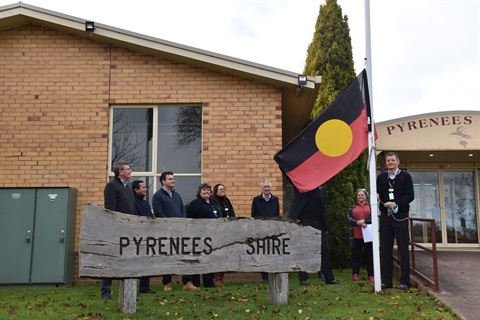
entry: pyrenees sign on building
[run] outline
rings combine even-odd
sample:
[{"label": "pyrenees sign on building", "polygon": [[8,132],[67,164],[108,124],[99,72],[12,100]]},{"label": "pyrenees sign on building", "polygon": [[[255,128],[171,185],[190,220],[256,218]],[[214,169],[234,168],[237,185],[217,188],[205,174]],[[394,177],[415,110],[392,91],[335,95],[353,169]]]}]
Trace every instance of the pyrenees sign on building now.
[{"label": "pyrenees sign on building", "polygon": [[437,150],[478,150],[480,147],[480,111],[449,111],[447,112],[442,112],[418,115],[376,123],[376,129],[378,133],[378,139],[376,143],[377,150],[389,150],[393,148],[397,150],[419,151],[428,150],[432,151]]}]

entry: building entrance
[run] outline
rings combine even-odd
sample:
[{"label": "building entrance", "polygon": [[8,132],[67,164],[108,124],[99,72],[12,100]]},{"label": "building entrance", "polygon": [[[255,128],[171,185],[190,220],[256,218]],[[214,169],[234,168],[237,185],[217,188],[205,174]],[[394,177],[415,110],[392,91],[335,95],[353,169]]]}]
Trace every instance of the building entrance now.
[{"label": "building entrance", "polygon": [[[415,199],[411,204],[410,214],[412,218],[431,218],[435,219],[435,229],[437,244],[439,246],[452,246],[459,243],[463,246],[470,244],[478,246],[479,242],[478,237],[478,233],[475,189],[474,180],[474,170],[446,170],[440,169],[432,171],[409,171],[413,179],[415,191]],[[428,224],[417,221],[414,225],[414,236],[416,242],[425,243],[431,243],[431,232]]]}]

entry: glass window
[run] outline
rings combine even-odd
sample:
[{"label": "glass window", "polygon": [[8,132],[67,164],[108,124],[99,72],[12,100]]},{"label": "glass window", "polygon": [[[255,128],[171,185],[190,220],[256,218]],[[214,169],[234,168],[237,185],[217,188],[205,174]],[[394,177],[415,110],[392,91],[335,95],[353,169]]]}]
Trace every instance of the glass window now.
[{"label": "glass window", "polygon": [[198,188],[201,183],[201,176],[180,176],[175,173],[175,191],[179,193],[182,199],[185,206],[187,206],[191,201],[195,199]]},{"label": "glass window", "polygon": [[157,172],[168,170],[176,172],[201,173],[201,107],[161,107],[158,113],[158,153]]},{"label": "glass window", "polygon": [[[111,113],[112,129],[110,140],[110,154],[111,160],[110,165],[119,160],[124,160],[128,162],[133,170],[132,175],[132,180],[140,178],[147,182],[148,194],[146,199],[151,204],[152,195],[162,186],[158,178],[163,171],[172,171],[175,175],[176,184],[175,188],[180,194],[186,205],[195,198],[197,188],[201,181],[202,119],[202,106],[171,106],[160,105],[158,106],[114,106]],[[109,177],[114,176],[110,166]]]},{"label": "glass window", "polygon": [[153,108],[117,108],[113,110],[113,122],[111,146],[111,164],[119,160],[127,161],[134,171],[151,171],[152,165],[151,155],[152,151],[152,118]]}]

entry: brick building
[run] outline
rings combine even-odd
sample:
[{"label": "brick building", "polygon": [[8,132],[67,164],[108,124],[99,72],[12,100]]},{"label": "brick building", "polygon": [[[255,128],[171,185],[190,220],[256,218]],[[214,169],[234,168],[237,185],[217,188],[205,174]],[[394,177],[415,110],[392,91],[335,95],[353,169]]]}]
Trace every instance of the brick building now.
[{"label": "brick building", "polygon": [[84,204],[90,202],[103,205],[103,189],[110,176],[112,162],[119,159],[129,160],[134,170],[133,176],[147,180],[150,195],[159,188],[158,176],[166,169],[175,172],[177,189],[187,203],[194,198],[196,189],[200,182],[223,183],[228,187],[228,195],[240,216],[249,216],[252,197],[260,193],[259,182],[266,178],[273,182],[272,193],[282,198],[282,175],[272,156],[305,127],[319,89],[320,77],[308,77],[306,85],[298,86],[298,74],[142,35],[96,23],[93,32],[86,31],[86,20],[24,4],[18,3],[0,8],[0,105],[1,119],[0,188],[26,188],[67,187],[76,189],[75,253],[78,253],[78,237]]}]

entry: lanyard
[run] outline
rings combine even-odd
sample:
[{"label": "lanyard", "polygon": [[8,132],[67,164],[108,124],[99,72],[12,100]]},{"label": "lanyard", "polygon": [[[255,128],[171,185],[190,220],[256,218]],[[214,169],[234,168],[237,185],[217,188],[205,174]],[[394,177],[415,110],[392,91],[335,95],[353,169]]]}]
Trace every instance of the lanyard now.
[{"label": "lanyard", "polygon": [[217,215],[217,211],[215,210],[215,206],[211,203],[209,203],[211,207],[213,213],[216,219],[218,216]]}]

